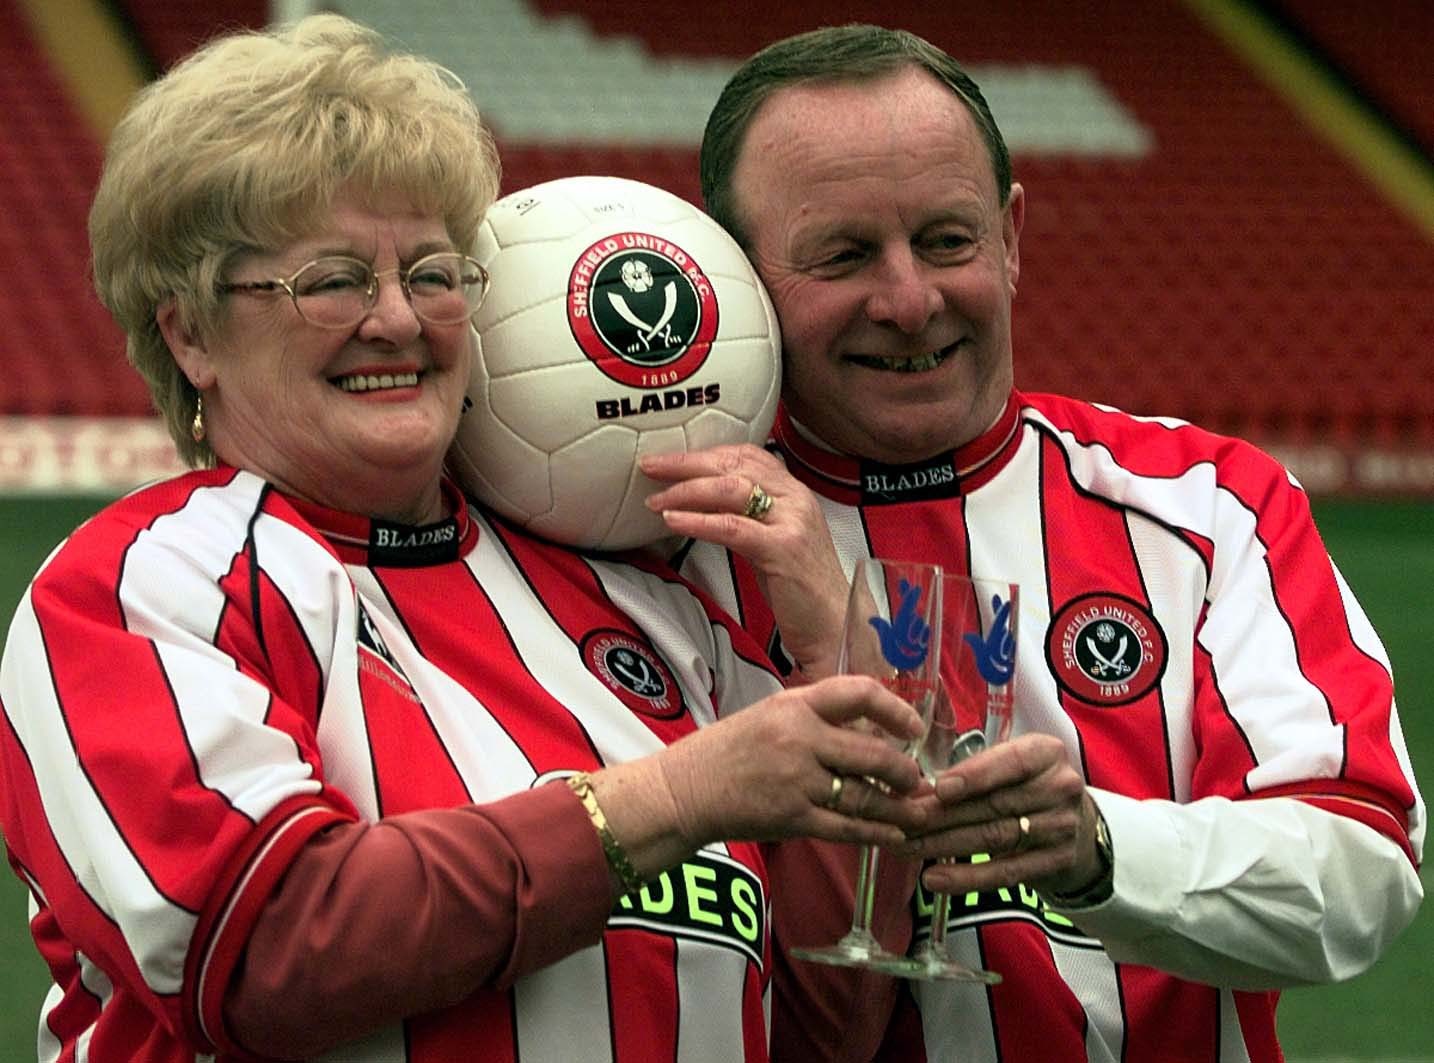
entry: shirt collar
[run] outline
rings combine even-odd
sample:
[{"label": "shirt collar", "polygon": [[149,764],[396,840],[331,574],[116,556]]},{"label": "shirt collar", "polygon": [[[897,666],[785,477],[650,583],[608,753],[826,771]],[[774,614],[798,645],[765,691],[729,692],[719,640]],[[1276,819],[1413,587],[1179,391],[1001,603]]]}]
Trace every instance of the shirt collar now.
[{"label": "shirt collar", "polygon": [[947,451],[920,462],[892,465],[861,459],[833,451],[791,416],[784,405],[779,410],[772,434],[776,446],[784,453],[791,472],[818,493],[847,504],[880,505],[963,495],[991,479],[1014,456],[1019,437],[1019,396],[1013,390],[995,423],[978,437],[952,451]]},{"label": "shirt collar", "polygon": [[408,525],[333,509],[290,496],[285,496],[297,512],[323,535],[343,562],[368,566],[415,567],[444,563],[458,559],[469,551],[478,538],[478,524],[471,519],[466,502],[455,484],[445,478],[441,484],[444,507],[453,514],[437,522],[419,525]]}]

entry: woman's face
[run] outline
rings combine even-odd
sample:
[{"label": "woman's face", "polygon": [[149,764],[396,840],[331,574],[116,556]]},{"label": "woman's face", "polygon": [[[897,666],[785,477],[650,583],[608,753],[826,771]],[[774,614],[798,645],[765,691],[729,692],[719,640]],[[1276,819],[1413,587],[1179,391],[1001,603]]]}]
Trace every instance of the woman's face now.
[{"label": "woman's face", "polygon": [[393,269],[406,267],[425,255],[454,249],[441,218],[416,213],[400,198],[370,202],[341,197],[319,233],[274,253],[246,255],[233,265],[226,280],[236,283],[288,278],[313,258],[336,254],[361,259],[381,274],[375,304],[359,322],[347,328],[321,328],[302,319],[286,292],[231,291],[222,332],[211,342],[181,340],[182,352],[167,328],[166,336],[182,367],[203,393],[207,437],[219,460],[257,473],[288,492],[336,508],[415,524],[441,518],[439,481],[444,455],[455,430],[469,375],[472,332],[467,322],[436,326],[416,316]]}]

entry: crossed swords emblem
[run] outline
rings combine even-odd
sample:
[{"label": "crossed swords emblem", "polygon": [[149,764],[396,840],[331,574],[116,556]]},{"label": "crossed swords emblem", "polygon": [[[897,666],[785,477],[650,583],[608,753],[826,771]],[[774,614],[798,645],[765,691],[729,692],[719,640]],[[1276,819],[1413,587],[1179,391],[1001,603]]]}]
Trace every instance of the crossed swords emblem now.
[{"label": "crossed swords emblem", "polygon": [[1094,639],[1089,637],[1085,639],[1087,648],[1097,662],[1092,671],[1102,678],[1112,675],[1118,677],[1123,676],[1131,671],[1131,667],[1122,660],[1128,645],[1128,637],[1122,635],[1113,655],[1108,657],[1101,653]]},{"label": "crossed swords emblem", "polygon": [[611,670],[621,676],[635,693],[651,698],[659,697],[664,692],[664,685],[661,679],[642,658],[626,650],[619,650],[609,658],[608,664]]},{"label": "crossed swords emblem", "polygon": [[654,324],[649,324],[641,319],[631,308],[622,295],[611,291],[607,293],[610,303],[619,316],[638,330],[637,336],[643,352],[652,350],[654,338],[661,334],[661,344],[670,347],[679,345],[667,325],[676,311],[678,294],[675,281],[669,280],[663,288],[664,302],[663,312]]}]

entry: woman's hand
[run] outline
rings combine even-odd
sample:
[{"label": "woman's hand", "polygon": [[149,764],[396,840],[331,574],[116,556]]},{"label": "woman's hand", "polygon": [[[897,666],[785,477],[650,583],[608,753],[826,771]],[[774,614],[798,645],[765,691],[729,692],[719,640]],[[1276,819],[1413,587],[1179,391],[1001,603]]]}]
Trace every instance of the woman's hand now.
[{"label": "woman's hand", "polygon": [[927,810],[912,796],[922,780],[917,764],[874,728],[847,726],[860,719],[905,740],[920,734],[921,721],[911,706],[870,678],[843,675],[775,694],[648,757],[603,769],[592,776],[593,788],[615,834],[638,873],[653,873],[676,863],[704,844],[719,839],[764,841],[801,835],[843,842],[896,845],[925,827]]},{"label": "woman's hand", "polygon": [[[806,680],[835,674],[848,586],[816,496],[789,473],[780,459],[755,445],[730,445],[683,453],[645,455],[640,462],[644,474],[670,485],[648,497],[647,506],[660,513],[673,533],[721,545],[747,559],[755,568],[762,593],[770,604],[785,648]],[[746,515],[757,487],[772,503],[759,517]]]}]

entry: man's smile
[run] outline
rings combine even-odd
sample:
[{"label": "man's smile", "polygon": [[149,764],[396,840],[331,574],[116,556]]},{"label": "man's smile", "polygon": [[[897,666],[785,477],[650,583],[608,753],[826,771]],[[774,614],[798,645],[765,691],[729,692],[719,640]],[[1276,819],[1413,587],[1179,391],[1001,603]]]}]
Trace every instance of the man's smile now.
[{"label": "man's smile", "polygon": [[883,357],[862,355],[846,355],[846,361],[874,370],[904,373],[916,373],[929,371],[938,367],[950,358],[961,344],[957,343],[941,349],[912,357],[908,356]]}]

